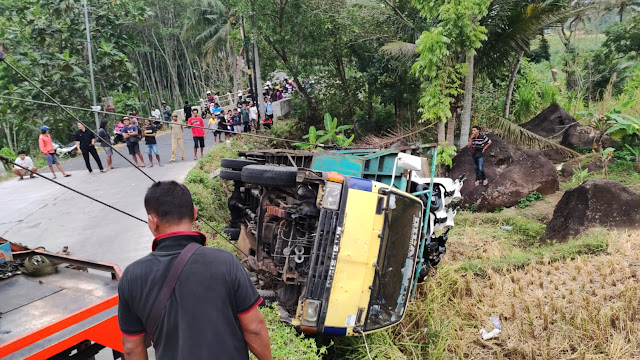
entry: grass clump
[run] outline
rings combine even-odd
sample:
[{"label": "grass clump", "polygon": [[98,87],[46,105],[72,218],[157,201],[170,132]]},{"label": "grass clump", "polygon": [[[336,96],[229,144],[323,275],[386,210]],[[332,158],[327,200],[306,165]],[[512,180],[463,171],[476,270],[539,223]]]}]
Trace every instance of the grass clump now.
[{"label": "grass clump", "polygon": [[262,145],[259,141],[250,138],[243,141],[231,140],[231,147],[220,145],[207,153],[185,177],[184,183],[191,192],[194,203],[198,209],[199,216],[204,219],[217,230],[214,231],[202,221],[197,221],[195,225],[196,229],[208,235],[210,246],[222,248],[234,252],[235,248],[221,235],[222,229],[228,222],[230,218],[227,203],[229,197],[233,189],[232,181],[223,180],[217,177],[210,178],[209,174],[220,168],[220,163],[223,158],[238,158],[238,151],[253,149]]},{"label": "grass clump", "polygon": [[534,191],[518,202],[517,207],[520,208],[525,208],[530,205],[536,202],[544,199],[544,196],[538,192]]},{"label": "grass clump", "polygon": [[555,262],[567,259],[574,259],[586,255],[596,255],[605,251],[607,247],[607,240],[602,232],[598,232],[581,236],[575,239],[562,243],[553,243],[549,245],[543,245],[527,248],[526,250],[515,248],[509,253],[484,259],[477,259],[460,262],[457,266],[457,270],[477,276],[486,277],[490,271],[501,273],[521,269],[532,263]]},{"label": "grass clump", "polygon": [[[292,359],[299,360],[310,360],[321,359],[323,355],[327,353],[327,346],[318,346],[313,338],[305,338],[302,334],[298,334],[294,328],[279,321],[279,315],[275,303],[268,307],[262,307],[260,310],[267,323],[269,330],[272,355],[275,360],[288,360]],[[256,359],[252,353],[250,359]]]}]

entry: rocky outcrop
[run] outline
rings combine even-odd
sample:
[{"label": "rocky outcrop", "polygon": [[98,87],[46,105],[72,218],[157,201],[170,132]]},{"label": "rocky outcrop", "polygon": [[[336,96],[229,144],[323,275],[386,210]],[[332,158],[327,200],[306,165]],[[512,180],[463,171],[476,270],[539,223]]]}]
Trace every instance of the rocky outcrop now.
[{"label": "rocky outcrop", "polygon": [[545,138],[551,138],[562,135],[564,130],[569,126],[576,123],[576,119],[568,113],[558,104],[554,103],[530,120],[522,124],[521,127]]},{"label": "rocky outcrop", "polygon": [[564,146],[576,149],[579,148],[594,149],[594,147],[599,150],[601,143],[604,148],[616,146],[618,144],[607,135],[603,135],[602,132],[595,129],[589,126],[577,125],[570,126],[563,134],[561,144]]},{"label": "rocky outcrop", "polygon": [[477,210],[490,212],[502,208],[513,206],[530,193],[535,191],[546,195],[554,193],[559,187],[557,172],[553,164],[538,150],[520,150],[493,133],[486,134],[492,141],[492,145],[485,151],[485,173],[489,182],[487,186],[475,186],[475,170],[469,149],[463,149],[453,160],[453,166],[449,173],[449,177],[456,178],[465,173],[468,179],[461,190],[463,206],[474,204]]},{"label": "rocky outcrop", "polygon": [[[595,141],[596,148],[599,148],[601,141],[604,148],[615,146],[616,142],[608,136],[590,126],[584,126],[578,123],[572,115],[568,113],[559,105],[554,103],[530,120],[522,124],[521,127],[547,139],[554,140],[559,140],[561,145],[573,149],[592,149]],[[564,161],[567,156],[555,150],[544,150],[544,155],[554,163],[558,163]]]},{"label": "rocky outcrop", "polygon": [[564,241],[578,235],[589,228],[599,226],[611,228],[640,228],[640,196],[625,186],[615,181],[607,180],[590,180],[577,187],[566,192],[556,206],[552,218],[546,227],[545,240],[551,240]]},{"label": "rocky outcrop", "polygon": [[603,170],[603,162],[600,156],[592,153],[575,158],[568,161],[563,164],[560,170],[560,175],[565,178],[571,178],[574,174],[573,169],[581,168],[582,169],[588,169],[589,173],[600,172]]}]

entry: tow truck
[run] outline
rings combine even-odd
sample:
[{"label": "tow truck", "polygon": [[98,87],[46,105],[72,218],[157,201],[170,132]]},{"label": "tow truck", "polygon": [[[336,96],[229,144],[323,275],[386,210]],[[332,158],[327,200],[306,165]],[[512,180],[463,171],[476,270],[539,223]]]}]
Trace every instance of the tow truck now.
[{"label": "tow truck", "polygon": [[[277,300],[281,319],[305,333],[350,336],[369,333],[395,325],[403,319],[408,302],[412,297],[418,282],[426,279],[430,269],[438,264],[445,253],[449,230],[454,226],[455,207],[461,198],[460,190],[465,179],[434,178],[436,148],[407,147],[398,149],[377,150],[373,149],[356,150],[312,151],[276,150],[239,152],[240,159],[222,159],[220,177],[234,182],[234,189],[228,201],[231,219],[225,231],[238,244],[243,262],[263,296]],[[429,161],[419,155],[426,152],[432,153],[431,177],[427,174]]]},{"label": "tow truck", "polygon": [[118,301],[117,284],[122,272],[116,265],[89,261],[40,249],[28,249],[20,245],[0,238],[1,253],[0,274],[0,358],[8,360],[63,359],[93,359],[94,355],[106,347],[112,349],[114,359],[121,358],[123,349],[117,319],[117,307]]}]

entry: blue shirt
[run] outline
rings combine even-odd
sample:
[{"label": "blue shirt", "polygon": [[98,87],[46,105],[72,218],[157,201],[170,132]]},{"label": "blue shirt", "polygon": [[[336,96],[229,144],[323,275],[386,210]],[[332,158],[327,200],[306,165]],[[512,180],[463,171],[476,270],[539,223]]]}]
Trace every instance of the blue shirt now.
[{"label": "blue shirt", "polygon": [[219,107],[215,107],[212,109],[212,113],[215,114],[216,112],[221,113],[222,111],[223,110]]},{"label": "blue shirt", "polygon": [[[134,125],[129,125],[131,126],[125,127],[122,129],[122,133],[129,133],[138,132],[138,128]],[[138,142],[138,140],[137,136],[134,136],[126,138],[126,143],[127,145],[131,145]]]},{"label": "blue shirt", "polygon": [[272,107],[272,103],[271,102],[267,102],[266,104],[265,102],[265,110],[267,115],[272,115],[273,113]]}]

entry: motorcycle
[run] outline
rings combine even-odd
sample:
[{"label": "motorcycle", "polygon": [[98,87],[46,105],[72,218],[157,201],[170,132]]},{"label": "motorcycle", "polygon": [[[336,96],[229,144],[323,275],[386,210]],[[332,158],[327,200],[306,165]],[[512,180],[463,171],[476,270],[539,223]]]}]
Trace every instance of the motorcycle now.
[{"label": "motorcycle", "polygon": [[61,157],[67,155],[71,157],[75,157],[77,154],[77,150],[75,141],[70,143],[66,145],[61,145],[60,143],[53,141],[52,144],[55,152],[57,156]]}]

